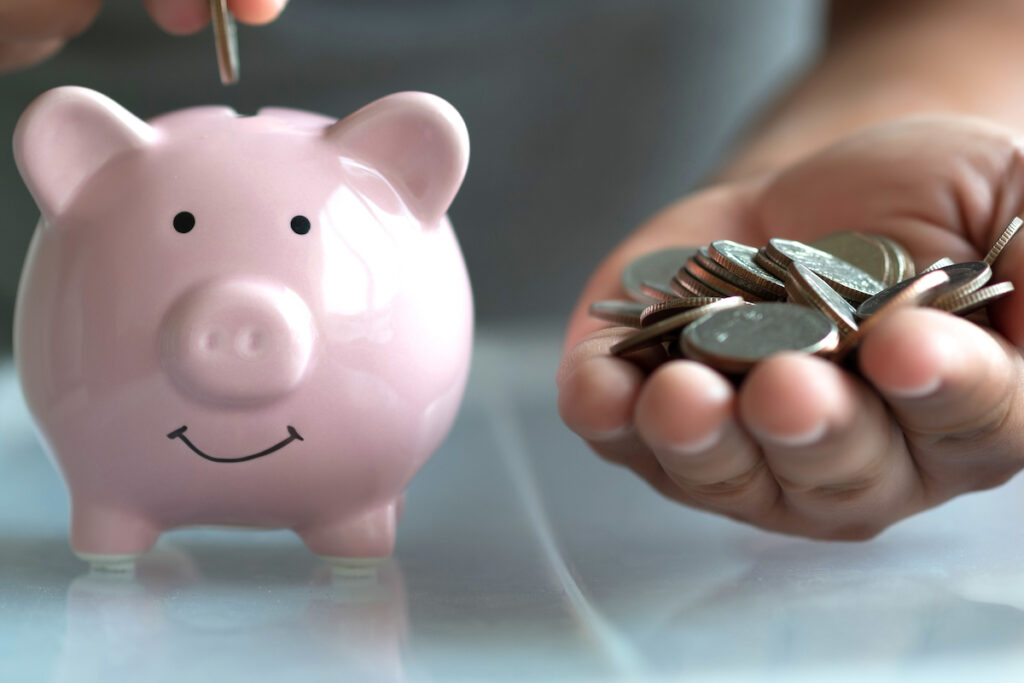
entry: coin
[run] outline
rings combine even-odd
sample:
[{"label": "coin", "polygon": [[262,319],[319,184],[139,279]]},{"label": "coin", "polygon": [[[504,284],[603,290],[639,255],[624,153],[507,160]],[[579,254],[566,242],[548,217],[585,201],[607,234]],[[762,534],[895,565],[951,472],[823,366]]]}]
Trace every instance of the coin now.
[{"label": "coin", "polygon": [[784,281],[787,276],[787,268],[788,264],[781,264],[774,261],[766,248],[760,248],[753,258],[756,264],[760,266],[781,281]]},{"label": "coin", "polygon": [[719,299],[712,303],[688,310],[639,330],[612,346],[609,352],[618,356],[625,355],[647,347],[656,345],[678,333],[689,324],[713,312],[734,307],[743,306],[744,302],[740,296]]},{"label": "coin", "polygon": [[790,296],[798,300],[798,303],[815,308],[827,316],[837,327],[840,337],[844,338],[856,332],[858,328],[855,318],[855,309],[842,296],[802,264],[794,261],[789,268],[789,276],[785,284]]},{"label": "coin", "polygon": [[947,281],[936,294],[936,301],[947,295],[955,296],[965,294],[975,290],[987,283],[992,274],[988,265],[983,262],[962,262],[939,268],[901,282],[885,290],[861,303],[858,307],[856,313],[858,319],[863,320],[872,316],[889,301],[924,275],[936,272],[946,273]]},{"label": "coin", "polygon": [[672,284],[672,289],[684,297],[695,296],[714,297],[719,298],[731,295],[717,290],[711,287],[706,285],[687,271],[684,266],[676,275],[673,279]]},{"label": "coin", "polygon": [[704,363],[724,373],[735,374],[746,372],[758,362],[780,351],[801,351],[807,353],[821,353],[834,349],[839,340],[837,328],[825,315],[813,309],[789,303],[765,302],[720,311],[691,324],[683,332],[681,340],[682,350],[687,357]]},{"label": "coin", "polygon": [[724,295],[739,296],[749,300],[760,300],[762,298],[750,292],[745,288],[717,275],[694,258],[685,265],[685,271],[700,282],[711,289],[719,291]]},{"label": "coin", "polygon": [[669,285],[661,285],[650,281],[646,281],[641,284],[641,290],[647,297],[661,301],[669,300],[675,298],[676,294],[671,289]]},{"label": "coin", "polygon": [[902,283],[885,291],[896,290],[875,311],[872,315],[862,321],[856,333],[844,339],[833,353],[833,359],[839,362],[876,326],[890,314],[904,307],[926,305],[930,304],[950,281],[950,275],[945,268],[926,273],[922,273]]},{"label": "coin", "polygon": [[680,267],[697,251],[697,247],[674,247],[660,250],[643,255],[635,259],[624,268],[621,274],[621,281],[624,289],[629,297],[641,301],[650,301],[650,297],[644,293],[643,286],[645,282],[664,285],[670,287],[672,279]]},{"label": "coin", "polygon": [[991,266],[995,261],[1003,250],[1019,229],[1024,222],[1020,217],[1015,217],[1008,226],[1004,229],[983,260]]},{"label": "coin", "polygon": [[[965,316],[1014,291],[1009,281],[986,286],[992,275],[991,264],[1024,222],[1018,219],[1004,230],[984,261],[956,263],[941,258],[915,277],[913,260],[906,248],[890,238],[860,233],[841,233],[822,238],[814,244],[828,247],[836,253],[792,240],[774,238],[761,249],[720,239],[705,247],[681,247],[645,255],[631,263],[623,274],[623,285],[637,301],[594,302],[590,309],[593,316],[613,323],[641,328],[613,346],[610,352],[648,370],[672,357],[686,356],[729,374],[744,373],[760,360],[780,350],[802,350],[841,362],[872,329],[894,311],[909,305],[928,305]],[[789,304],[762,301],[781,294],[788,296]],[[653,267],[661,267],[658,275],[643,272]],[[843,253],[856,264],[841,258]]]},{"label": "coin", "polygon": [[857,232],[840,232],[820,237],[809,243],[808,245],[831,254],[859,268],[878,281],[888,285],[894,284],[895,281],[887,282],[893,277],[889,250],[878,240],[870,236]]},{"label": "coin", "polygon": [[591,316],[614,324],[637,328],[641,327],[641,316],[647,305],[641,302],[613,300],[591,302],[588,311]]},{"label": "coin", "polygon": [[950,280],[938,293],[934,301],[935,307],[943,307],[953,300],[971,293],[988,283],[992,275],[990,267],[983,261],[957,263],[937,269],[946,272],[949,276]]},{"label": "coin", "polygon": [[958,315],[967,315],[1015,291],[1012,282],[999,282],[953,298],[942,301],[937,300],[932,303],[933,307]]},{"label": "coin", "polygon": [[642,312],[640,316],[640,327],[646,327],[682,312],[717,302],[720,298],[702,297],[687,297],[685,298],[675,298],[671,300],[650,304]]},{"label": "coin", "polygon": [[784,297],[786,293],[784,283],[757,263],[754,259],[758,251],[756,248],[745,245],[729,240],[716,240],[708,247],[708,253],[713,261],[733,273],[760,290],[766,292],[776,299]]},{"label": "coin", "polygon": [[888,252],[891,265],[891,273],[883,282],[888,286],[910,278],[916,274],[914,261],[912,256],[903,245],[888,237],[881,235],[874,235],[873,239],[877,240]]},{"label": "coin", "polygon": [[824,280],[844,297],[856,301],[862,301],[883,290],[885,286],[859,268],[828,253],[793,240],[774,238],[769,241],[765,252],[775,263],[787,267],[792,260],[800,262]]},{"label": "coin", "polygon": [[730,283],[739,288],[744,290],[751,289],[751,293],[755,293],[762,288],[752,288],[750,281],[724,267],[712,258],[708,247],[701,247],[691,260],[718,278]]},{"label": "coin", "polygon": [[953,260],[947,257],[942,257],[921,271],[922,273],[929,272],[935,270],[941,269],[954,264]]},{"label": "coin", "polygon": [[237,33],[234,19],[227,7],[227,0],[210,0],[210,8],[215,41],[215,46],[222,85],[230,85],[238,82],[239,72],[239,65],[237,39]]}]

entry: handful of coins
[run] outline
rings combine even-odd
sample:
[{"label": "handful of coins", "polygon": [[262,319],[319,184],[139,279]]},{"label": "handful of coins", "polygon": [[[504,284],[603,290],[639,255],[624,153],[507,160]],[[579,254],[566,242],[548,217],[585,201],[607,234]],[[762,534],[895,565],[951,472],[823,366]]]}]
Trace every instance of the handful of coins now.
[{"label": "handful of coins", "polygon": [[990,283],[993,263],[1024,222],[1016,217],[1005,229],[982,261],[955,263],[945,257],[916,275],[913,259],[904,247],[889,238],[848,231],[825,236],[809,244],[776,238],[760,249],[728,240],[718,240],[705,247],[677,247],[646,254],[629,264],[622,273],[622,284],[632,301],[595,301],[588,310],[593,317],[638,330],[613,346],[610,353],[628,359],[654,347],[664,348],[666,358],[687,358],[699,361],[729,375],[742,375],[759,361],[781,351],[800,351],[842,362],[873,326],[897,309],[908,305],[929,306],[962,316],[971,314],[1013,291],[1012,282]]}]

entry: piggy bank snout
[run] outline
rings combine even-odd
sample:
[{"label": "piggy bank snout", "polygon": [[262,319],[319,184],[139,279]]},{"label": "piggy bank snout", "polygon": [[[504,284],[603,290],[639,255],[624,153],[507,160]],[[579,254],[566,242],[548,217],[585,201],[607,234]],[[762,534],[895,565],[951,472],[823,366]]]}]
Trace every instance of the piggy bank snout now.
[{"label": "piggy bank snout", "polygon": [[311,313],[302,298],[291,289],[271,283],[252,280],[230,280],[211,283],[190,290],[173,303],[161,325],[160,334],[161,358],[164,369],[179,388],[194,399],[214,404],[229,405],[267,402],[284,395],[296,387],[305,375],[312,356],[315,335]]}]

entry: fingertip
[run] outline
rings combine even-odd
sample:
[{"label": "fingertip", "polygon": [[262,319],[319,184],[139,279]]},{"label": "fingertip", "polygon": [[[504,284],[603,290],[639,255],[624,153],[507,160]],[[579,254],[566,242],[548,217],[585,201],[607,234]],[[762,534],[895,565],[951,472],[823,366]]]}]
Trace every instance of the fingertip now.
[{"label": "fingertip", "polygon": [[59,0],[34,0],[30,2],[13,2],[0,0],[0,41],[31,44],[47,42],[55,38],[68,39],[83,33],[94,22],[102,7],[102,0],[77,0],[73,2],[63,2]]},{"label": "fingertip", "polygon": [[909,309],[894,314],[879,324],[862,342],[858,358],[862,374],[883,394],[895,398],[920,398],[936,392],[940,387],[944,376],[960,354],[959,350],[963,345],[963,330],[956,330],[956,320],[943,312],[927,309]]},{"label": "fingertip", "polygon": [[63,39],[53,39],[33,42],[0,43],[0,73],[28,67],[42,62],[59,52],[65,43]]},{"label": "fingertip", "polygon": [[558,401],[559,412],[566,425],[574,432],[591,441],[605,441],[617,438],[632,429],[633,408],[644,381],[644,373],[631,363],[609,356],[596,356],[579,363],[563,380],[560,386]]},{"label": "fingertip", "polygon": [[805,445],[821,438],[825,433],[829,419],[835,419],[847,412],[854,401],[839,368],[832,363],[816,357],[795,353],[781,353],[757,365],[747,377],[740,390],[738,408],[743,421],[759,440],[791,447]]},{"label": "fingertip", "polygon": [[735,394],[733,387],[726,379],[705,365],[689,360],[674,360],[661,366],[647,379],[636,402],[636,427],[649,443],[680,450],[703,450],[732,414]]},{"label": "fingertip", "polygon": [[253,25],[260,25],[272,22],[281,14],[287,4],[287,0],[229,0],[229,8],[240,22]]},{"label": "fingertip", "polygon": [[173,35],[186,35],[195,33],[204,28],[210,22],[210,6],[208,0],[143,0],[146,7],[155,23],[165,31]]}]

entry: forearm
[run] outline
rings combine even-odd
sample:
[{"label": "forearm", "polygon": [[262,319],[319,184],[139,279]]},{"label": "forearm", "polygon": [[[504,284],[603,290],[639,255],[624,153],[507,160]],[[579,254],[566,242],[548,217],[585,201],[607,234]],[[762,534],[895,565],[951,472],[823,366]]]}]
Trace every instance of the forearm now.
[{"label": "forearm", "polygon": [[859,128],[883,120],[920,113],[939,112],[979,115],[1024,130],[1024,88],[1019,87],[1024,69],[1024,2],[1001,0],[972,3],[961,0],[846,0],[833,3],[827,44],[821,58],[811,71],[768,113],[720,174],[719,179],[735,179],[778,167],[803,156]]}]

